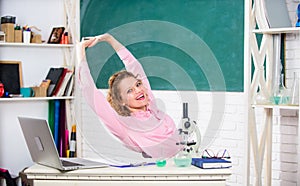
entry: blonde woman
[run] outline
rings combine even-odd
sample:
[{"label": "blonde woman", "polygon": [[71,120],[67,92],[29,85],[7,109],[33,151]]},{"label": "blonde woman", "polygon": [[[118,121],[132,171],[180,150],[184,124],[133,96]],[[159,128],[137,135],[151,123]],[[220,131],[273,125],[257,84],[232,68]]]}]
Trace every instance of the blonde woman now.
[{"label": "blonde woman", "polygon": [[180,151],[183,147],[176,144],[181,140],[174,122],[169,116],[158,109],[155,102],[148,79],[141,65],[135,57],[117,40],[111,35],[107,33],[102,35],[96,36],[80,43],[83,54],[85,47],[91,47],[95,45],[99,42],[106,42],[112,46],[125,66],[126,71],[117,72],[110,77],[109,82],[109,88],[107,98],[98,90],[91,76],[89,68],[84,54],[81,57],[81,62],[79,66],[79,83],[83,94],[87,102],[91,107],[100,119],[113,134],[122,141],[125,146],[137,152],[142,153],[144,157],[161,158],[165,158],[172,157]]}]

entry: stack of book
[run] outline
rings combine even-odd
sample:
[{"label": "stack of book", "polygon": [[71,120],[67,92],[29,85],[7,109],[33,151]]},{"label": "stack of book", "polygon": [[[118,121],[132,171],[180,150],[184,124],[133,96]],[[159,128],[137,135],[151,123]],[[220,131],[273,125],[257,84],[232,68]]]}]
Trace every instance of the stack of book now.
[{"label": "stack of book", "polygon": [[63,96],[71,96],[73,91],[74,77],[74,71],[71,69],[70,69],[63,67],[51,67],[46,77],[46,80],[50,80],[50,83],[47,90],[47,96],[58,96],[56,97]]},{"label": "stack of book", "polygon": [[[70,140],[74,140],[74,136],[71,135],[72,139],[70,139],[70,131],[71,127],[70,127],[72,122],[71,120],[70,109],[70,105],[69,100],[59,99],[55,100],[49,100],[48,119],[49,126],[51,130],[53,138],[57,148],[60,157],[69,157],[70,144]],[[76,132],[72,126],[72,133]],[[72,149],[73,154],[75,153],[74,148]]]},{"label": "stack of book", "polygon": [[213,169],[228,168],[232,167],[231,161],[223,159],[224,158],[192,158],[192,165],[193,165],[200,168],[205,169]]}]

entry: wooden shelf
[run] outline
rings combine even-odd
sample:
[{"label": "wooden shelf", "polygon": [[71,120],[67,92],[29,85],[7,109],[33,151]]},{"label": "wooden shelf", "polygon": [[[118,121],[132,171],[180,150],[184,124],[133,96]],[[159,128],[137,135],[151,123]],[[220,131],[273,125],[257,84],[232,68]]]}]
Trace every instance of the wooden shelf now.
[{"label": "wooden shelf", "polygon": [[267,34],[275,34],[290,33],[300,33],[300,27],[290,27],[288,28],[277,28],[261,29],[257,29],[253,30],[254,33]]},{"label": "wooden shelf", "polygon": [[262,108],[277,109],[282,109],[295,110],[299,110],[299,106],[297,105],[280,105],[264,104],[265,105],[259,104],[253,104],[252,107],[255,108]]},{"label": "wooden shelf", "polygon": [[61,100],[74,99],[74,96],[68,96],[64,97],[29,97],[23,98],[25,97],[11,98],[0,98],[0,102],[7,102],[22,101],[42,101],[57,100]]},{"label": "wooden shelf", "polygon": [[37,47],[54,48],[70,48],[75,46],[72,44],[54,44],[40,43],[42,44],[36,43],[25,44],[23,43],[10,43],[6,42],[8,43],[3,42],[5,43],[0,43],[0,46],[17,47]]}]

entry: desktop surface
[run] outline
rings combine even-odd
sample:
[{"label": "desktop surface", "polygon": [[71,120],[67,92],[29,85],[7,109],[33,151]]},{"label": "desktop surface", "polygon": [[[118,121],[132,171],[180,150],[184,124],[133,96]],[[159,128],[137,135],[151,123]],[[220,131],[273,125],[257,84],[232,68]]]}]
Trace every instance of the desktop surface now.
[{"label": "desktop surface", "polygon": [[168,162],[165,167],[158,167],[154,165],[135,167],[120,168],[114,167],[99,168],[75,170],[71,171],[63,172],[56,169],[37,164],[24,170],[21,174],[35,186],[40,185],[44,185],[45,183],[54,184],[69,185],[67,184],[92,185],[102,183],[114,185],[121,185],[127,183],[131,185],[137,185],[141,186],[155,183],[167,184],[168,181],[171,184],[181,185],[186,184],[187,180],[192,185],[204,184],[207,185],[225,185],[227,178],[231,175],[231,171],[229,168],[219,169],[202,169],[194,166],[186,167],[176,167],[173,162]]}]

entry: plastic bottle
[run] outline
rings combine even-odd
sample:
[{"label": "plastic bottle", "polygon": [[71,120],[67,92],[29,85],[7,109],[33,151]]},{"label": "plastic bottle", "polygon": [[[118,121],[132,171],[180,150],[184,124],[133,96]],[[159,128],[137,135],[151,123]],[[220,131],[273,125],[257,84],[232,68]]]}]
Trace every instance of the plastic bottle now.
[{"label": "plastic bottle", "polygon": [[69,44],[68,33],[69,32],[65,32],[63,38],[64,36],[64,43],[62,44]]}]

